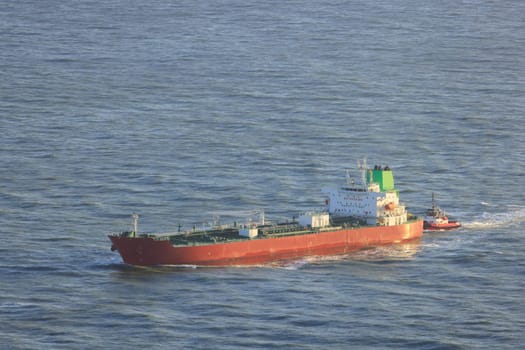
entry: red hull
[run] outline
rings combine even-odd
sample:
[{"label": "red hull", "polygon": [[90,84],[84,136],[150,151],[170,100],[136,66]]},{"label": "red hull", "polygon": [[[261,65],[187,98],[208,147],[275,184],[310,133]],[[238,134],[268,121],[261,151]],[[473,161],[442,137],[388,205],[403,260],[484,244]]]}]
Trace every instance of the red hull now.
[{"label": "red hull", "polygon": [[437,224],[424,222],[424,229],[427,230],[450,230],[455,229],[461,227],[461,224],[458,222],[456,222],[451,221],[447,223]]},{"label": "red hull", "polygon": [[116,236],[110,236],[114,249],[118,250],[124,262],[128,264],[145,266],[158,265],[191,265],[214,266],[243,265],[253,265],[282,260],[291,260],[307,256],[335,255],[357,250],[367,247],[390,244],[416,239],[422,236],[423,228],[423,221],[419,220],[396,226],[382,226],[347,229],[309,234],[256,239],[226,243],[190,246],[173,246],[169,240],[156,240],[152,238],[135,238]]}]

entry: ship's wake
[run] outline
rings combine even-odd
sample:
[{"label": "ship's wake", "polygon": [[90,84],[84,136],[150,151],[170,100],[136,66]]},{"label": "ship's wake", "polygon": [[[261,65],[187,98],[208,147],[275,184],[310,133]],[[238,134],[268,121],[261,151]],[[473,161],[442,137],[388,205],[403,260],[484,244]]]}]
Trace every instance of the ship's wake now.
[{"label": "ship's wake", "polygon": [[[513,205],[509,205],[505,211],[501,212],[483,212],[480,216],[476,217],[470,222],[463,222],[463,227],[468,228],[474,229],[483,228],[493,228],[516,227],[522,225],[525,221],[525,207],[517,206]],[[481,203],[486,207],[491,207],[491,205],[487,203]]]}]

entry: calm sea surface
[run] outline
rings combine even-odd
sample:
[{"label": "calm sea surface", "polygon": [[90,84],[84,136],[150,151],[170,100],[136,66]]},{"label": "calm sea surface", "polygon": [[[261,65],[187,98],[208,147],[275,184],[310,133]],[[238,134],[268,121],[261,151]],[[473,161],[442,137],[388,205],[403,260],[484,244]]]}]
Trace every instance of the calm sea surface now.
[{"label": "calm sea surface", "polygon": [[[525,184],[525,2],[521,1],[202,1],[6,1],[0,4],[0,349],[269,349],[518,349],[525,345]],[[142,269],[124,265],[117,253],[111,252],[107,232],[129,229],[131,212],[140,213],[140,231],[169,231],[210,222],[219,214],[221,222],[239,221],[247,210],[264,209],[268,219],[279,220],[322,205],[321,188],[342,183],[346,171],[365,155],[373,163],[393,167],[401,197],[413,213],[423,213],[434,191],[441,206],[465,225],[458,231],[427,234],[417,243],[372,249],[342,257],[312,258],[288,264],[238,268],[163,267]]]}]

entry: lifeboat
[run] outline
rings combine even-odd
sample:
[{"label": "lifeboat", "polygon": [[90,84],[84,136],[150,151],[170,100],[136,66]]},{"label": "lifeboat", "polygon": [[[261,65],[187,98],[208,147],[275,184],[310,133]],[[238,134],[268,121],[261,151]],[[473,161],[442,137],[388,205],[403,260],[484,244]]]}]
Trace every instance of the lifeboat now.
[{"label": "lifeboat", "polygon": [[390,211],[395,209],[395,203],[393,202],[391,202],[386,205],[385,206],[385,210],[389,210]]}]

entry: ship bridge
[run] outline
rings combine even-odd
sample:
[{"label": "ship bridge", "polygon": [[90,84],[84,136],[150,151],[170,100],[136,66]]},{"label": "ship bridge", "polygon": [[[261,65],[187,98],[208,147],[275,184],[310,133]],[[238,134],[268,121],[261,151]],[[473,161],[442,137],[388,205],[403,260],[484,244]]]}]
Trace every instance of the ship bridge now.
[{"label": "ship bridge", "polygon": [[401,224],[407,221],[407,215],[405,206],[400,203],[398,191],[394,188],[394,180],[392,170],[388,167],[375,166],[373,169],[367,169],[362,174],[363,183],[362,187],[350,186],[350,181],[353,186],[355,181],[347,179],[347,186],[336,188],[332,188],[324,189],[323,192],[328,195],[327,202],[327,210],[330,215],[334,217],[354,217],[366,220],[367,223],[373,225],[394,225]]}]

